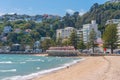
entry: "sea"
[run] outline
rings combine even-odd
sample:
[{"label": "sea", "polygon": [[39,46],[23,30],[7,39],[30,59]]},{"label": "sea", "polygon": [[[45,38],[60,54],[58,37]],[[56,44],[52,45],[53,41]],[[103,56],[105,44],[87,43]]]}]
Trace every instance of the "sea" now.
[{"label": "sea", "polygon": [[42,56],[26,55],[6,54],[0,54],[0,80],[30,80],[38,76],[41,76],[51,72],[53,72],[60,69],[65,68],[68,66],[72,65],[82,60],[81,58],[65,57],[52,57]]}]

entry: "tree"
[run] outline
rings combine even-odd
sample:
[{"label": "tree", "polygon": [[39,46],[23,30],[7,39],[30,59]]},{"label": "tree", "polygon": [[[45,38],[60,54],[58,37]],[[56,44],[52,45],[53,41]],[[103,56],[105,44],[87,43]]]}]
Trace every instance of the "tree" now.
[{"label": "tree", "polygon": [[90,32],[89,37],[89,41],[92,48],[93,53],[94,53],[94,49],[96,37],[96,33],[93,28]]},{"label": "tree", "polygon": [[42,35],[38,35],[40,34],[36,31],[34,29],[30,34],[31,36],[35,41],[40,40],[41,36]]},{"label": "tree", "polygon": [[27,23],[24,25],[26,29],[31,29],[31,26],[33,26],[29,23]]},{"label": "tree", "polygon": [[10,22],[8,21],[9,22],[5,22],[4,26],[12,26]]},{"label": "tree", "polygon": [[47,50],[51,45],[51,40],[49,39],[45,39],[47,40],[42,41],[41,46],[43,50]]},{"label": "tree", "polygon": [[9,33],[7,37],[8,37],[8,42],[17,43],[19,42],[17,38],[18,34],[17,36],[17,33],[16,33],[10,32],[12,33]]},{"label": "tree", "polygon": [[59,37],[56,41],[57,46],[62,46],[62,38]]},{"label": "tree", "polygon": [[70,41],[67,39],[65,40],[63,40],[62,43],[63,46],[69,46],[70,45]]},{"label": "tree", "polygon": [[76,31],[73,31],[70,36],[69,41],[70,41],[70,45],[75,46],[73,47],[77,48],[77,36]]},{"label": "tree", "polygon": [[80,41],[77,47],[77,48],[82,50],[86,48],[86,47],[83,41]]},{"label": "tree", "polygon": [[24,45],[28,45],[32,48],[35,41],[30,34],[26,35],[21,36],[21,44]]},{"label": "tree", "polygon": [[109,24],[111,25],[107,25],[105,31],[103,35],[104,44],[110,47],[111,48],[111,52],[113,55],[113,51],[114,47],[118,44],[116,44],[118,39],[117,32],[117,28],[115,24]]},{"label": "tree", "polygon": [[63,18],[64,27],[65,26],[70,26],[75,27],[75,21],[73,20],[75,20],[73,16],[71,14],[67,13],[66,14]]}]

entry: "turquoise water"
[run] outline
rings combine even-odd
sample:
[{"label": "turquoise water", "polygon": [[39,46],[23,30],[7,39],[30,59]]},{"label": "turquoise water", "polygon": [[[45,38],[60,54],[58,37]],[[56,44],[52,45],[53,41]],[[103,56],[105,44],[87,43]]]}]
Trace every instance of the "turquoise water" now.
[{"label": "turquoise water", "polygon": [[47,57],[41,56],[25,55],[13,55],[1,54],[0,57],[0,80],[27,80],[35,77],[39,75],[40,75],[56,70],[63,68],[71,64],[73,64],[81,58],[75,58],[59,57]]}]

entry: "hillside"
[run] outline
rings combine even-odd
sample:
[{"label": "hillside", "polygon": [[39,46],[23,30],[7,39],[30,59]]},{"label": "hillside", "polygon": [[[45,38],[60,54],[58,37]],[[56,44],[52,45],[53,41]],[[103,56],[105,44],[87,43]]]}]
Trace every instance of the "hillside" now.
[{"label": "hillside", "polygon": [[[112,19],[120,19],[120,3],[115,2],[115,3],[106,2],[105,4],[100,4],[96,3],[91,7],[89,11],[82,16],[79,15],[79,12],[76,12],[73,14],[66,13],[66,15],[62,17],[61,16],[53,15],[37,15],[33,16],[25,15],[12,14],[8,14],[1,16],[0,17],[0,45],[11,45],[15,43],[23,44],[26,45],[30,45],[32,46],[35,41],[41,40],[41,37],[50,37],[55,43],[56,37],[56,30],[59,29],[67,27],[73,27],[78,29],[83,27],[82,26],[83,24],[90,23],[91,20],[96,20],[99,25],[99,28],[101,32],[103,32],[105,27],[104,27],[107,20]],[[9,32],[8,30],[9,28]]]},{"label": "hillside", "polygon": [[120,2],[116,3],[105,2],[107,3],[99,5],[98,3],[96,3],[94,4],[87,13],[82,16],[80,22],[81,26],[83,23],[87,23],[91,21],[92,20],[96,20],[98,24],[99,24],[101,28],[100,29],[104,26],[107,20],[112,19],[120,19]]}]

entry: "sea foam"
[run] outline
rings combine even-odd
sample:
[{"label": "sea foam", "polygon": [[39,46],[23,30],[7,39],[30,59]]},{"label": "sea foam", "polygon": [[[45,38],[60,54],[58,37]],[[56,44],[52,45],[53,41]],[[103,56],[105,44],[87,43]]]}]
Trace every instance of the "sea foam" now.
[{"label": "sea foam", "polygon": [[29,62],[34,61],[32,62],[36,61],[39,61],[44,62],[44,60],[38,59],[32,59],[28,60],[25,61],[31,61]]},{"label": "sea foam", "polygon": [[14,62],[10,61],[2,61],[4,62],[0,62],[0,64],[12,64]]},{"label": "sea foam", "polygon": [[0,72],[16,72],[16,69],[11,69],[9,70],[0,70]]}]

